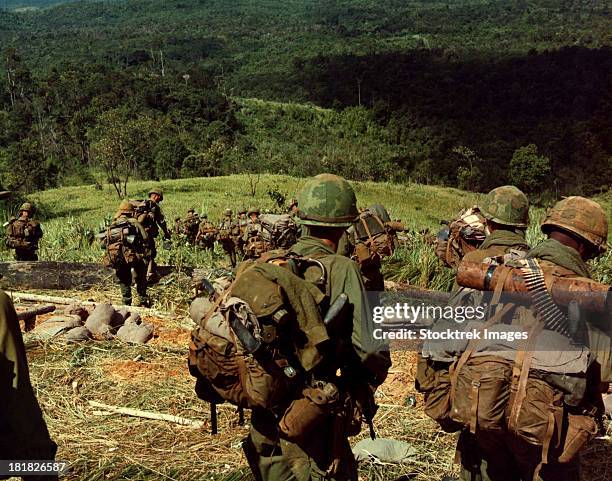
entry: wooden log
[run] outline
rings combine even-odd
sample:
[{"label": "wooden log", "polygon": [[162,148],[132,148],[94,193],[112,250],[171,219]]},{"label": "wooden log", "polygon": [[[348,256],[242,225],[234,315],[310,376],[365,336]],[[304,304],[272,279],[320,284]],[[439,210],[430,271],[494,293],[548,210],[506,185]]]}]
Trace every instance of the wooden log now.
[{"label": "wooden log", "polygon": [[[141,410],[130,408],[108,405],[94,401],[88,401],[89,405],[93,407],[102,409],[103,411],[137,417],[156,420],[161,420],[175,423],[181,425],[196,428],[201,428],[205,426],[205,422],[193,420],[177,416],[154,412]],[[100,411],[96,411],[94,413],[101,413]]]},{"label": "wooden log", "polygon": [[[84,306],[95,306],[104,302],[87,301],[78,299],[55,296],[40,295],[27,293],[15,292],[8,292],[9,296],[13,299],[38,302],[45,302],[64,305],[77,304]],[[150,308],[133,306],[117,305],[113,305],[114,309],[117,310],[124,308],[128,310],[129,312],[158,317],[176,317],[175,312],[166,311],[162,311]]]},{"label": "wooden log", "polygon": [[[3,278],[3,282],[11,288],[18,289],[46,289],[69,290],[86,290],[96,286],[116,283],[113,270],[96,263],[83,263],[48,261],[13,261],[0,263],[0,274]],[[174,266],[158,266],[158,273],[162,278],[176,271]],[[187,269],[186,275],[191,275],[191,270]]]},{"label": "wooden log", "polygon": [[55,305],[47,305],[40,307],[17,312],[17,316],[19,320],[28,320],[37,316],[55,311],[56,307]]}]

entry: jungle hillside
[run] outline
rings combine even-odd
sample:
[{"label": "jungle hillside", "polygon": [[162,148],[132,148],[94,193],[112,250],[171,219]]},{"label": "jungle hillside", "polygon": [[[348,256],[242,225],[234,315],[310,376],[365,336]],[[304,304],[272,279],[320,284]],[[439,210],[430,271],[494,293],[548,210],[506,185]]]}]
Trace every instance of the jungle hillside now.
[{"label": "jungle hillside", "polygon": [[612,186],[611,44],[609,3],[605,1],[531,0],[444,0],[413,1],[331,0],[296,1],[156,0],[67,2],[0,0],[0,187],[28,193],[44,189],[114,180],[113,166],[135,181],[267,172],[302,177],[328,170],[355,180],[414,182],[483,191],[509,181],[543,201],[567,194],[598,195]]}]

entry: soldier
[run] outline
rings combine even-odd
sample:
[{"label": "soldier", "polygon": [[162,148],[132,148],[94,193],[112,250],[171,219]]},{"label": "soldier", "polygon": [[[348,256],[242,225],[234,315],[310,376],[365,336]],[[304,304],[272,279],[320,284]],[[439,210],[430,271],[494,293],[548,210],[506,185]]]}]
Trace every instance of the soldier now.
[{"label": "soldier", "polygon": [[[323,265],[326,274],[325,289],[331,303],[342,294],[348,295],[349,305],[339,329],[345,328],[342,338],[351,340],[335,351],[332,346],[321,364],[320,372],[316,373],[318,379],[341,385],[356,398],[361,414],[371,421],[375,410],[373,394],[386,377],[390,363],[389,353],[368,345],[368,341],[373,339],[373,325],[362,316],[369,310],[361,276],[357,265],[347,258],[336,254],[338,242],[346,229],[358,215],[354,191],[346,180],[330,174],[322,174],[308,181],[300,194],[299,221],[308,231],[289,251],[299,256],[317,259]],[[326,422],[318,427],[315,433],[298,442],[291,442],[280,437],[277,421],[271,412],[256,409],[252,412],[251,429],[245,450],[252,470],[256,478],[261,481],[281,481],[298,479],[303,481],[334,480],[357,481],[357,468],[347,437],[348,422]],[[352,414],[336,412],[338,421],[345,415],[352,418]],[[341,369],[340,380],[335,374]]]},{"label": "soldier", "polygon": [[[574,291],[575,306],[566,308],[555,303],[554,290],[546,287],[561,278],[571,278],[576,286],[589,284],[590,274],[586,261],[605,253],[608,233],[608,222],[603,208],[595,202],[581,197],[569,197],[557,203],[548,213],[541,227],[548,239],[527,252],[525,260],[510,260],[504,267],[513,269],[499,284],[505,292],[513,282],[505,280],[524,277],[515,268],[529,266],[530,272],[540,271],[542,290],[530,281],[526,284],[535,303],[528,309],[508,303],[492,301],[491,312],[499,317],[498,324],[502,326],[510,321],[528,331],[528,340],[514,351],[498,351],[499,357],[486,356],[472,365],[467,364],[478,344],[472,344],[453,368],[455,395],[451,399],[451,418],[471,419],[470,426],[476,425],[467,452],[461,445],[462,479],[492,481],[576,481],[580,480],[579,451],[597,431],[597,419],[603,410],[601,393],[612,378],[611,344],[609,331],[610,313],[599,319],[580,310],[580,300],[587,292]],[[506,388],[493,397],[491,393],[472,394],[476,388],[501,377],[487,378],[487,371],[496,377],[495,369],[486,364],[491,360],[499,365],[509,362]],[[490,414],[489,406],[502,406],[503,419],[494,429],[481,427],[480,409]],[[555,339],[551,352],[543,351],[544,340]],[[478,399],[478,409],[473,408],[475,400]],[[453,399],[468,400],[457,404]],[[467,372],[458,365],[469,366]],[[549,324],[552,315],[557,320]]]},{"label": "soldier", "polygon": [[149,245],[150,256],[148,264],[146,277],[149,282],[155,282],[158,278],[155,260],[157,254],[157,250],[155,240],[159,233],[160,227],[164,235],[164,239],[169,240],[171,235],[167,227],[166,221],[159,204],[163,201],[163,191],[159,188],[152,188],[148,194],[150,198],[138,205],[136,211],[137,219],[145,229],[147,233]]},{"label": "soldier", "polygon": [[385,207],[380,204],[374,204],[361,212],[356,222],[347,230],[347,234],[342,238],[339,252],[350,257],[359,264],[367,291],[384,291],[384,281],[382,273],[382,259],[392,255],[398,244],[397,233],[405,228],[399,221],[392,221]]},{"label": "soldier", "polygon": [[[507,255],[519,256],[524,254],[530,249],[525,239],[525,233],[529,220],[529,202],[525,194],[514,186],[506,185],[494,189],[488,193],[482,203],[476,208],[485,217],[485,229],[486,237],[478,249],[468,252],[462,259],[472,262],[483,262],[492,263],[493,259]],[[461,479],[467,481],[477,480],[481,469],[481,459],[474,439],[467,430],[463,430],[459,438],[457,450],[461,457]],[[452,303],[457,304],[468,302],[474,305],[479,304],[483,298],[482,294],[469,289],[461,288],[455,283]],[[471,299],[467,302],[466,296]]]},{"label": "soldier", "polygon": [[129,201],[125,200],[120,203],[118,211],[115,215],[111,224],[102,235],[102,242],[106,252],[104,261],[106,265],[115,269],[116,276],[120,284],[123,305],[132,305],[132,269],[135,274],[136,288],[139,298],[139,306],[150,307],[150,301],[147,294],[147,269],[149,250],[151,244],[145,228],[134,217],[134,207]]},{"label": "soldier", "polygon": [[241,257],[245,256],[244,247],[245,243],[243,239],[248,224],[247,211],[245,208],[241,208],[237,214],[237,219],[236,223],[238,227],[239,233],[235,241],[236,247]]},{"label": "soldier", "polygon": [[214,226],[208,219],[207,213],[201,216],[201,221],[199,225],[198,232],[196,238],[196,244],[201,245],[207,250],[214,250],[214,244],[217,233],[217,230]]},{"label": "soldier", "polygon": [[183,223],[183,232],[186,237],[190,245],[195,245],[196,238],[198,233],[200,223],[200,219],[199,214],[196,213],[195,209],[192,208],[188,210],[187,215]]},{"label": "soldier", "polygon": [[15,259],[19,261],[38,261],[37,253],[39,240],[42,238],[43,234],[40,223],[32,218],[35,211],[34,205],[27,202],[21,205],[19,212],[19,217],[11,219],[6,226],[7,246],[15,249]]},{"label": "soldier", "polygon": [[242,236],[242,242],[244,246],[244,258],[254,258],[258,257],[263,253],[270,249],[271,245],[264,240],[264,229],[262,224],[259,219],[260,211],[258,207],[251,207],[248,212],[248,219],[244,233]]},{"label": "soldier", "polygon": [[236,239],[239,233],[239,228],[233,220],[233,214],[231,209],[225,209],[223,218],[219,226],[218,239],[227,255],[230,257],[231,266],[236,268]]},{"label": "soldier", "polygon": [[[5,293],[0,290],[0,451],[2,459],[19,461],[42,460],[54,461],[57,446],[51,439],[39,405],[30,382],[26,353],[16,313],[11,301]],[[40,476],[24,476],[25,481],[58,480],[58,475]]]}]

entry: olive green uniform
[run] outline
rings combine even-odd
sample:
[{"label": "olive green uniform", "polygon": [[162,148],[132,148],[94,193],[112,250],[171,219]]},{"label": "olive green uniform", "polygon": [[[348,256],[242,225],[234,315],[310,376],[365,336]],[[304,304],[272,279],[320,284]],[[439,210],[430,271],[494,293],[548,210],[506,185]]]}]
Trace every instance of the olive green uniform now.
[{"label": "olive green uniform", "polygon": [[[26,354],[16,313],[11,301],[5,293],[0,291],[0,458],[22,460],[54,460],[57,446],[51,439],[39,405],[30,382]],[[42,479],[49,481],[56,480],[57,476],[30,476],[23,478],[29,481]]]},{"label": "olive green uniform", "polygon": [[[338,455],[340,460],[339,468],[333,477],[325,476],[333,455],[332,443],[333,423],[318,428],[315,434],[299,444],[280,439],[276,421],[272,412],[253,411],[250,441],[257,456],[250,463],[256,475],[263,481],[357,480],[357,470],[347,437],[343,436]],[[389,351],[379,350],[380,346],[373,346],[368,341],[373,339],[373,325],[362,315],[369,307],[364,294],[363,282],[357,265],[347,258],[336,254],[333,250],[319,239],[308,236],[302,236],[290,251],[300,256],[315,257],[324,265],[327,272],[326,290],[331,303],[342,293],[347,293],[351,307],[346,322],[352,322],[351,349],[353,360],[351,380],[358,383],[371,393],[385,379],[390,363]],[[337,367],[338,359],[329,360],[330,377]]]},{"label": "olive green uniform", "polygon": [[120,264],[120,266],[115,268],[115,273],[119,283],[123,304],[128,305],[132,305],[132,268],[135,274],[136,290],[139,296],[141,305],[149,306],[149,299],[147,293],[148,282],[147,281],[147,268],[148,252],[147,250],[150,245],[147,232],[138,221],[121,213],[115,220],[127,220],[135,225],[139,231],[143,242],[139,247],[140,251],[136,257],[132,262],[124,263]]},{"label": "olive green uniform", "polygon": [[15,259],[18,261],[37,261],[38,257],[37,253],[39,240],[42,238],[43,234],[39,221],[34,220],[28,215],[22,215],[15,219],[14,219],[9,222],[16,228],[16,224],[22,224],[23,229],[28,230],[28,235],[26,240],[32,244],[31,247],[15,247]]},{"label": "olive green uniform", "polygon": [[236,238],[237,226],[233,221],[231,216],[227,216],[223,218],[223,219],[219,227],[219,231],[229,233],[229,237],[221,237],[219,240],[221,244],[223,249],[230,258],[231,266],[235,267],[237,262],[236,249]]}]

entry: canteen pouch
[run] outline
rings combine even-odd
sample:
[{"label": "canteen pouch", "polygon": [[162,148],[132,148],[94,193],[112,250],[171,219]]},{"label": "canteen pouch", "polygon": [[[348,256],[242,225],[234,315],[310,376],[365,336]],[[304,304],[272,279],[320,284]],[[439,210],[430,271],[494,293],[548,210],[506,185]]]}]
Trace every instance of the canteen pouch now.
[{"label": "canteen pouch", "polygon": [[598,432],[598,427],[594,418],[587,415],[582,415],[568,414],[567,428],[564,440],[562,445],[561,454],[558,458],[558,463],[568,463],[572,461],[578,453]]},{"label": "canteen pouch", "polygon": [[334,407],[338,405],[339,393],[335,385],[331,383],[317,382],[317,387],[313,387],[305,388],[302,393],[303,397],[293,401],[289,407],[285,412],[279,424],[283,438],[293,442],[303,439],[332,413]]}]

